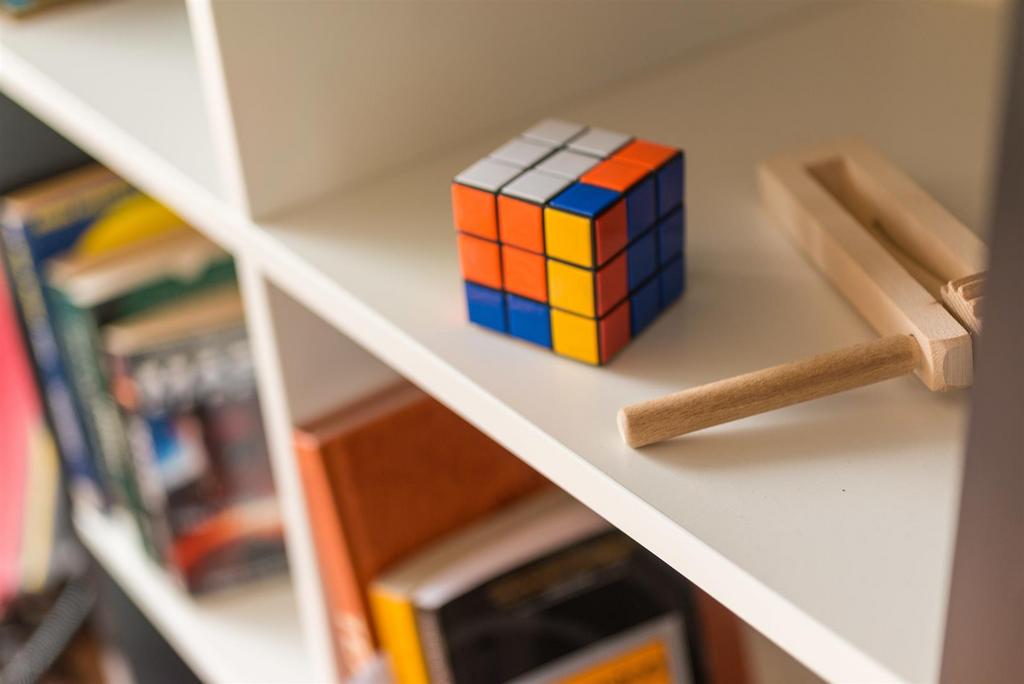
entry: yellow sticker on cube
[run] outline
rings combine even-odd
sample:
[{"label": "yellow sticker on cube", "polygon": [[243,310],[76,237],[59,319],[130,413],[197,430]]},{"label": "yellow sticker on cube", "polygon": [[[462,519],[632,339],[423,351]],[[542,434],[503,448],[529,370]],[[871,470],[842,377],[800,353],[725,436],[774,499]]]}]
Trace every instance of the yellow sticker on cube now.
[{"label": "yellow sticker on cube", "polygon": [[599,361],[598,336],[596,320],[553,308],[551,314],[552,347],[556,353],[590,364],[597,365]]},{"label": "yellow sticker on cube", "polygon": [[592,224],[588,218],[547,207],[544,211],[544,224],[546,252],[551,257],[590,268],[593,264],[592,243]]},{"label": "yellow sticker on cube", "polygon": [[547,263],[548,289],[548,300],[550,305],[586,316],[595,317],[595,310],[594,275],[592,271],[549,259]]}]

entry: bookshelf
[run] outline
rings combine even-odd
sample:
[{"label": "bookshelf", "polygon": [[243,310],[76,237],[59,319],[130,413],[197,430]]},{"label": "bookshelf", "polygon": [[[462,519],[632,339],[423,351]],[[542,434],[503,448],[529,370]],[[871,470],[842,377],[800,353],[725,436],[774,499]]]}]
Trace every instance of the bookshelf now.
[{"label": "bookshelf", "polygon": [[[252,599],[253,620],[231,638],[294,669],[278,681],[335,679],[318,579],[289,438],[291,420],[352,391],[349,368],[370,385],[399,372],[437,397],[669,563],[823,678],[838,681],[932,681],[937,679],[959,499],[966,397],[932,395],[911,377],[737,423],[634,454],[622,445],[614,428],[615,409],[626,403],[869,338],[873,333],[759,213],[752,171],[757,160],[782,148],[855,132],[883,149],[970,226],[985,225],[1000,90],[999,62],[1006,7],[999,3],[839,3],[827,7],[785,2],[759,17],[704,16],[718,40],[708,45],[680,26],[676,57],[652,49],[633,65],[660,64],[639,77],[585,89],[568,99],[543,91],[523,111],[469,115],[463,142],[451,145],[443,126],[425,127],[439,137],[400,167],[353,173],[366,153],[351,150],[348,167],[291,159],[299,176],[317,174],[316,191],[274,185],[271,171],[251,160],[287,152],[290,135],[334,141],[344,117],[300,127],[287,110],[263,111],[237,53],[260,42],[240,40],[241,15],[204,2],[117,2],[61,7],[29,21],[0,24],[0,89],[91,154],[174,209],[238,257],[288,538],[297,625],[282,641],[277,607]],[[539,112],[619,129],[686,147],[689,159],[689,293],[605,371],[588,368],[465,325],[446,184],[455,173],[536,119]],[[185,621],[153,619],[211,681],[239,681],[228,647],[189,652]],[[293,45],[302,22],[282,24],[280,42],[295,69],[310,53]],[[113,576],[132,581],[124,553],[106,556]],[[311,106],[336,111],[338,93],[309,93]],[[78,517],[85,538],[103,536],[102,520]],[[152,593],[155,616],[175,599],[165,591]],[[742,320],[751,339],[722,338]],[[267,71],[263,90],[292,76]],[[534,73],[544,65],[525,59],[523,73]]]}]

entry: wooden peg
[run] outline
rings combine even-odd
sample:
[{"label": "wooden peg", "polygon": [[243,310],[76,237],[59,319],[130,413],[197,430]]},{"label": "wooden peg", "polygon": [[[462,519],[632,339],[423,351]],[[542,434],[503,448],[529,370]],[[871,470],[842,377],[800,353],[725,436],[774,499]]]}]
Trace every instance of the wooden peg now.
[{"label": "wooden peg", "polygon": [[687,433],[908,374],[916,369],[921,359],[920,346],[912,336],[895,335],[832,352],[719,381],[625,407],[618,413],[618,426],[623,439],[629,446],[637,448]]}]

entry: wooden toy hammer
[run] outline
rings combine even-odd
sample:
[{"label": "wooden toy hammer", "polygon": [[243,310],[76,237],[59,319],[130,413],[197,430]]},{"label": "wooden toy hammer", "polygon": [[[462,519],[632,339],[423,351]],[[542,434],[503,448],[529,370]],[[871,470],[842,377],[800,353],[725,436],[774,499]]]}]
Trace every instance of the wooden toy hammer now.
[{"label": "wooden toy hammer", "polygon": [[694,431],[914,372],[934,392],[970,386],[973,374],[972,336],[981,328],[978,313],[988,253],[983,242],[885,157],[860,141],[846,140],[766,161],[759,169],[760,199],[779,225],[793,238],[809,258],[882,337],[875,341],[723,380],[625,407],[618,412],[618,425],[624,441],[631,447],[640,447]]}]

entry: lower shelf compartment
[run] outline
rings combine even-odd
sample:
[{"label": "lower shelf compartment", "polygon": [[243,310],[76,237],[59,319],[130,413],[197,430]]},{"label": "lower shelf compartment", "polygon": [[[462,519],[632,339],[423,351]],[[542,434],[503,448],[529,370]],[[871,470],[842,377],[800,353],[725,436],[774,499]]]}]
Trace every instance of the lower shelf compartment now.
[{"label": "lower shelf compartment", "polygon": [[80,506],[74,513],[74,524],[83,543],[201,680],[212,683],[245,683],[309,682],[314,680],[301,631],[291,584],[287,575],[197,599],[190,596],[146,556],[130,519],[124,515],[108,515]]}]

